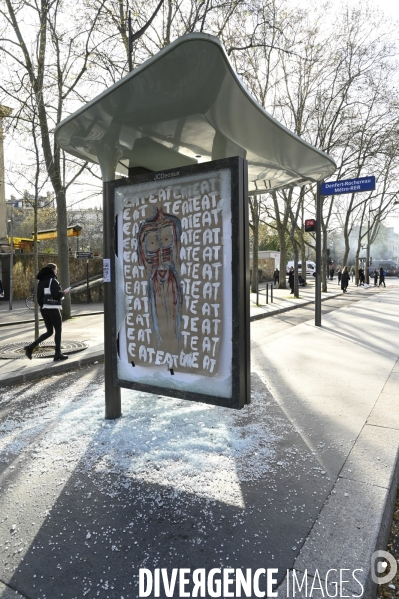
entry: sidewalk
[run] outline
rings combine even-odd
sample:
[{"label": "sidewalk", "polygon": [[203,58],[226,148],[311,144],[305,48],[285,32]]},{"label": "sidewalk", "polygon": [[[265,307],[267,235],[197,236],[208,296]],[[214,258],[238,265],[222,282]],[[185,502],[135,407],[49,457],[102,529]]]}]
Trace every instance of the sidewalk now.
[{"label": "sidewalk", "polygon": [[[15,410],[1,430],[6,433],[12,426],[24,427],[7,441],[17,454],[2,462],[0,542],[5,549],[0,559],[0,599],[16,599],[137,598],[139,568],[176,568],[226,568],[277,569],[279,598],[292,596],[292,568],[301,579],[307,569],[310,579],[307,595],[295,588],[298,599],[307,596],[316,571],[325,590],[311,593],[315,599],[325,596],[327,571],[344,570],[343,596],[375,597],[375,590],[370,577],[371,554],[378,548],[385,549],[398,482],[399,416],[399,287],[370,294],[364,289],[364,299],[323,316],[323,327],[315,328],[312,320],[270,335],[270,319],[259,320],[252,330],[252,405],[239,412],[123,390],[122,399],[123,418],[111,423],[104,422],[100,364],[59,382],[57,378],[42,380],[34,401],[35,386],[28,386],[19,397],[6,388],[7,403],[1,408]],[[90,316],[66,322],[65,334],[84,335],[97,347],[101,316]],[[170,448],[163,434],[170,426],[173,436]],[[204,443],[211,458],[201,461]],[[51,390],[51,400],[46,403],[45,383]],[[290,571],[290,590],[287,594],[286,570]],[[98,411],[94,413],[91,396],[97,398]],[[225,468],[229,460],[236,464],[232,471]],[[26,414],[21,403],[26,393]],[[358,582],[350,575],[356,569]],[[177,587],[173,597],[182,597]]]},{"label": "sidewalk", "polygon": [[[385,549],[398,487],[399,408],[399,291],[397,287],[386,292],[373,295],[369,299],[330,313],[323,317],[323,326],[317,330],[311,321],[290,329],[287,334],[266,339],[261,323],[257,323],[256,336],[253,340],[252,369],[267,386],[299,437],[318,464],[313,475],[306,479],[311,486],[316,482],[316,490],[307,496],[306,507],[319,492],[324,496],[320,512],[316,517],[299,553],[291,565],[298,573],[318,570],[322,579],[330,568],[364,568],[359,577],[364,587],[364,597],[375,597],[375,587],[370,578],[371,555],[377,549]],[[359,593],[359,586],[352,578],[345,587],[350,595]],[[299,478],[303,469],[296,456],[291,467]],[[287,580],[281,586],[282,595],[287,597]],[[319,598],[323,594],[318,590],[313,596]],[[292,597],[292,574],[290,581]]]},{"label": "sidewalk", "polygon": [[[88,349],[70,355],[68,361],[55,363],[48,358],[29,360],[22,358],[17,361],[18,369],[14,360],[8,360],[0,359],[0,386],[13,385],[43,377],[49,376],[55,372],[64,372],[103,360],[103,303],[72,304],[72,319],[63,324],[63,340],[85,341],[89,345]],[[9,311],[4,302],[0,306],[0,345],[32,340],[34,332],[33,325],[33,311],[27,308],[24,301],[17,300],[13,302],[13,310]],[[251,293],[250,316],[251,322],[261,320],[268,317],[314,304],[314,284],[312,281],[307,287],[300,290],[300,299],[289,295],[289,290],[273,289],[273,302],[266,305],[256,306],[256,295]],[[369,297],[380,292],[378,288],[371,287],[367,288],[351,286],[347,297]],[[322,294],[322,302],[342,296],[342,291],[336,292],[334,283],[329,285],[329,292]],[[264,298],[264,292],[260,296],[260,304]]]},{"label": "sidewalk", "polygon": [[[268,292],[266,296],[266,283],[261,283],[259,291],[259,306],[256,305],[257,299],[257,294],[253,293],[250,294],[250,320],[253,321],[261,319],[268,316],[286,312],[297,308],[298,307],[309,305],[315,301],[315,280],[313,278],[308,279],[306,287],[299,287],[299,299],[290,294],[290,289],[287,282],[288,289],[280,289],[273,286],[273,291],[271,291],[272,286],[272,282],[268,282]],[[322,293],[322,302],[329,299],[336,297],[343,293],[336,277],[332,282],[328,281],[327,286],[327,292]],[[349,291],[360,289],[367,291],[374,289],[374,287],[356,288],[354,282],[350,282],[349,287]]]}]

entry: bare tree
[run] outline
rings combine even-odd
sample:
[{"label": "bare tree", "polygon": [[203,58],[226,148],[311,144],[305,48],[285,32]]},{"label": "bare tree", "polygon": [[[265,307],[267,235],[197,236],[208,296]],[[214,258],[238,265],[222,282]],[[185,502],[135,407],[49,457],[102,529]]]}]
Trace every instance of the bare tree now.
[{"label": "bare tree", "polygon": [[[37,237],[38,229],[38,222],[39,200],[40,195],[48,184],[48,178],[41,149],[38,143],[40,138],[37,114],[35,111],[35,106],[29,106],[27,103],[25,112],[26,120],[19,119],[19,125],[20,133],[24,132],[28,142],[25,146],[20,142],[21,156],[20,160],[8,174],[8,183],[19,195],[24,197],[25,201],[30,204],[33,210],[33,232],[31,229],[28,234],[33,236],[33,271],[34,275],[33,282],[35,302],[34,305],[34,338],[39,337],[39,313],[37,299],[37,282],[35,275],[38,271],[38,260],[39,246]],[[25,191],[27,188],[34,191],[31,194]],[[48,201],[52,204],[52,198]]]},{"label": "bare tree", "polygon": [[[31,103],[36,114],[41,148],[48,177],[52,184],[57,204],[58,219],[57,224],[60,277],[61,284],[64,288],[69,286],[69,269],[67,235],[66,195],[68,189],[84,170],[86,165],[76,160],[68,161],[53,139],[54,128],[66,114],[74,102],[84,100],[82,89],[92,75],[90,71],[93,47],[96,43],[95,32],[102,4],[96,12],[88,14],[83,7],[79,8],[75,6],[73,11],[59,0],[41,0],[37,3],[19,2],[12,0],[1,0],[0,12],[7,25],[6,32],[0,40],[0,52],[8,73],[7,81],[0,86],[0,91],[17,105],[14,122],[27,118],[27,106]],[[63,318],[70,318],[70,299],[67,295],[63,308]],[[31,27],[28,34],[23,24],[28,17]]]}]

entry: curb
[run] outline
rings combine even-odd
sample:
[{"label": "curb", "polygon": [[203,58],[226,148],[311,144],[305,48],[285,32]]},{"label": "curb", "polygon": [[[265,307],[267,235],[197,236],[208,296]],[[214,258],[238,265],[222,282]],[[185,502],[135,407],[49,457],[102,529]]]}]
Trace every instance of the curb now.
[{"label": "curb", "polygon": [[[347,499],[342,500],[343,491],[347,490],[346,496],[354,494],[355,498],[352,507],[356,512],[356,518],[348,524],[346,531],[348,537],[358,536],[359,545],[357,547],[358,552],[363,554],[366,559],[362,579],[363,590],[360,599],[375,599],[377,594],[377,585],[372,579],[372,556],[376,550],[386,550],[391,528],[399,481],[399,434],[397,424],[386,425],[373,421],[372,413],[377,406],[383,409],[384,402],[382,390],[361,431],[351,449],[335,481],[334,485],[297,556],[292,568],[303,575],[307,571],[314,573],[315,555],[322,555],[325,550],[325,541],[334,537],[336,531],[340,532],[339,512],[345,514],[348,509]],[[373,435],[378,429],[385,436],[387,431],[395,432],[396,436],[383,459],[389,469],[389,474],[385,480],[376,480],[376,469],[368,470],[361,476],[362,464],[358,472],[353,472],[353,463],[358,461],[359,457],[363,452],[362,445],[369,443],[370,439],[369,434]],[[341,540],[343,550],[342,561],[348,570],[353,557],[353,547],[345,546],[346,539],[344,534]],[[373,488],[378,491],[367,507],[369,513],[363,513],[361,493],[363,487],[363,496],[372,495],[369,490]],[[287,586],[287,574],[278,587],[279,596],[286,597],[290,596]],[[363,532],[360,536],[357,530],[368,530],[369,538]],[[346,590],[352,593],[352,598],[357,596],[349,586]],[[396,372],[394,367],[387,380]],[[297,599],[305,597],[301,592]],[[315,599],[319,599],[320,595],[316,593]],[[327,582],[322,575],[323,583]],[[308,563],[310,568],[306,570]]]},{"label": "curb", "polygon": [[98,350],[76,360],[67,361],[48,364],[41,366],[34,367],[26,373],[13,375],[3,379],[0,378],[0,388],[19,384],[65,372],[71,371],[96,362],[102,362],[104,359],[104,350]]},{"label": "curb", "polygon": [[[250,317],[250,322],[259,320],[282,313],[310,305],[315,303],[314,299],[313,300],[305,301],[303,303],[294,305],[281,308],[277,308],[266,313],[262,314],[255,315]],[[332,299],[341,295],[341,293],[337,293],[335,294],[321,299],[322,302]]]}]

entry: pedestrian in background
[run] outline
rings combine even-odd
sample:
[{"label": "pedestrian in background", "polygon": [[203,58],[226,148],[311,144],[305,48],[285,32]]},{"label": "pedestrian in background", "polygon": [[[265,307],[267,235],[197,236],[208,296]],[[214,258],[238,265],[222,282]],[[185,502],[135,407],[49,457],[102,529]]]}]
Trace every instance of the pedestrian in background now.
[{"label": "pedestrian in background", "polygon": [[377,269],[374,269],[374,274],[373,272],[374,278],[374,286],[377,286],[378,282],[379,274]]},{"label": "pedestrian in background", "polygon": [[274,272],[274,285],[278,285],[279,283],[279,269],[276,268]]},{"label": "pedestrian in background", "polygon": [[359,272],[359,286],[362,285],[364,286],[365,280],[365,274],[363,269],[361,267],[358,272]]},{"label": "pedestrian in background", "polygon": [[333,281],[334,273],[335,271],[333,267],[331,267],[330,270],[330,280]]},{"label": "pedestrian in background", "polygon": [[349,282],[349,274],[347,266],[345,266],[342,272],[341,281],[341,288],[343,291],[343,293],[346,293]]},{"label": "pedestrian in background", "polygon": [[57,265],[50,263],[41,269],[36,278],[39,280],[37,291],[37,298],[41,313],[47,330],[32,343],[24,348],[27,357],[32,360],[32,353],[35,347],[48,338],[51,337],[54,330],[55,348],[54,361],[65,360],[69,357],[61,353],[61,344],[62,322],[61,311],[63,295],[69,292],[69,288],[62,291],[57,278]]},{"label": "pedestrian in background", "polygon": [[289,276],[288,276],[290,288],[291,290],[291,294],[294,294],[294,268],[292,267],[290,267]]},{"label": "pedestrian in background", "polygon": [[4,290],[1,278],[0,280],[0,299],[4,298]]},{"label": "pedestrian in background", "polygon": [[379,285],[380,287],[382,283],[386,288],[385,279],[385,272],[381,266],[380,268],[379,281]]},{"label": "pedestrian in background", "polygon": [[341,282],[342,274],[341,270],[338,270],[337,274],[338,282],[338,286]]}]

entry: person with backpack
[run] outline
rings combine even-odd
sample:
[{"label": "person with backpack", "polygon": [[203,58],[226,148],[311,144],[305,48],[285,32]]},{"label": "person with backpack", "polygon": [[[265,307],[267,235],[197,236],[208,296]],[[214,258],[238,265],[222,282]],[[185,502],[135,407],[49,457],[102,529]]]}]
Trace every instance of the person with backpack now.
[{"label": "person with backpack", "polygon": [[39,271],[36,278],[39,280],[37,291],[37,298],[40,309],[46,328],[46,332],[41,335],[32,343],[24,348],[27,357],[32,360],[32,354],[35,347],[48,338],[52,336],[54,331],[55,347],[54,361],[67,360],[68,356],[61,353],[61,344],[62,322],[61,311],[63,295],[69,292],[70,288],[62,290],[57,278],[57,264],[49,263]]}]

